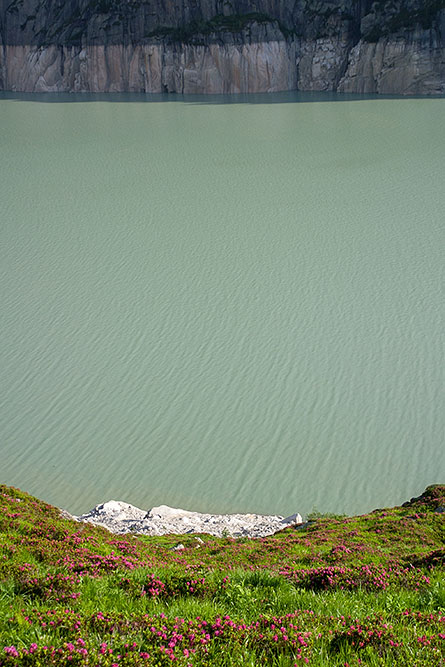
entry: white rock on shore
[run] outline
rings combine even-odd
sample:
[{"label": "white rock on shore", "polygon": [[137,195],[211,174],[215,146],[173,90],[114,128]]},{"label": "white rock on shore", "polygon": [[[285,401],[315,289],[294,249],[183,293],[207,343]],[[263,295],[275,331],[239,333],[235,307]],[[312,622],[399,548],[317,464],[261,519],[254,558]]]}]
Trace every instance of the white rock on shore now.
[{"label": "white rock on shore", "polygon": [[130,504],[119,501],[111,500],[105,503],[99,504],[87,513],[74,517],[78,521],[90,523],[104,527],[114,533],[120,534],[131,533],[153,535],[197,533],[204,533],[217,536],[248,537],[264,537],[272,534],[289,526],[303,523],[300,513],[284,518],[278,515],[238,514],[206,514],[174,508],[164,505],[155,507],[148,511],[140,509]]}]

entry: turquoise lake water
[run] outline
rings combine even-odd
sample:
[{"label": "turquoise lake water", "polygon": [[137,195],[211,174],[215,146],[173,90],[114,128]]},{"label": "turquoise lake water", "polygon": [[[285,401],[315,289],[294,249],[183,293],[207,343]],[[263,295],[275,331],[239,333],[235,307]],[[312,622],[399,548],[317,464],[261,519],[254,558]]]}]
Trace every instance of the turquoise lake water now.
[{"label": "turquoise lake water", "polygon": [[2,480],[75,513],[114,497],[146,508],[163,503],[200,511],[251,511],[287,514],[312,510],[356,513],[404,501],[432,482],[445,482],[445,99],[374,98],[290,94],[244,97],[40,96],[0,94],[0,299],[0,431]]}]

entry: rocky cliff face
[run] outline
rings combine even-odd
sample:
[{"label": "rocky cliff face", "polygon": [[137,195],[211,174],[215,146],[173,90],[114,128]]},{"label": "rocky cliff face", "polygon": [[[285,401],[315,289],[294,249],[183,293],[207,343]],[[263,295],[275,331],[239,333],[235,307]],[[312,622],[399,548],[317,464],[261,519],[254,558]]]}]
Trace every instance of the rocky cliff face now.
[{"label": "rocky cliff face", "polygon": [[411,93],[445,93],[445,0],[259,0],[252,2],[240,0],[29,0],[0,0],[0,89],[36,92],[48,91],[226,93],[290,90],[336,90],[348,92]]}]

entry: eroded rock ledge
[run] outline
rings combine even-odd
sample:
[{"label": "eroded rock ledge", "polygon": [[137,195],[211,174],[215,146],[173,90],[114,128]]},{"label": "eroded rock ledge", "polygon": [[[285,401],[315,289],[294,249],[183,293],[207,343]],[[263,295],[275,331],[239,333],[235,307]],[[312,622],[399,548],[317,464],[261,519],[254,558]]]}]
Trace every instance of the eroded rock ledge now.
[{"label": "eroded rock ledge", "polygon": [[104,527],[114,533],[120,534],[131,533],[151,535],[201,533],[211,534],[216,536],[247,537],[265,537],[289,526],[302,523],[302,516],[297,513],[285,518],[278,515],[238,514],[206,514],[173,508],[163,505],[153,508],[148,511],[140,509],[130,504],[119,501],[111,500],[95,507],[89,512],[73,518],[79,521],[83,521]]}]

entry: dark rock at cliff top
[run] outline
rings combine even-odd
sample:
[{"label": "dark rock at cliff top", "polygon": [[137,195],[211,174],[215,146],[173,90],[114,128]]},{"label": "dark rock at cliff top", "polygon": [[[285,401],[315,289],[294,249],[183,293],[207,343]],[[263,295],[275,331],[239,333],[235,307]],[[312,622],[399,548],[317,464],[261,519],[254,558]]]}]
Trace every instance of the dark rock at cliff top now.
[{"label": "dark rock at cliff top", "polygon": [[345,31],[358,38],[360,33],[360,22],[371,9],[372,2],[368,0],[260,0],[253,2],[235,0],[229,4],[219,0],[202,0],[195,2],[180,0],[176,3],[160,0],[149,1],[137,0],[124,1],[120,0],[0,0],[0,29],[4,43],[19,45],[32,44],[40,46],[51,44],[68,45],[89,44],[126,44],[167,37],[174,41],[193,40],[200,36],[223,35],[239,33],[251,22],[276,23],[283,35],[295,34],[306,39],[314,39],[324,36],[331,36]]},{"label": "dark rock at cliff top", "polygon": [[442,32],[444,27],[442,11],[445,7],[445,0],[397,0],[373,2],[369,0],[260,0],[254,2],[235,0],[229,4],[219,0],[202,0],[195,2],[180,0],[175,3],[164,0],[0,0],[0,33],[4,44],[45,46],[51,44],[63,45],[100,44],[127,44],[166,38],[179,42],[222,38],[239,33],[254,22],[273,24],[284,38],[294,35],[307,40],[346,35],[356,43],[362,36],[365,40],[375,42],[382,37],[420,28],[424,30],[435,29]]}]

